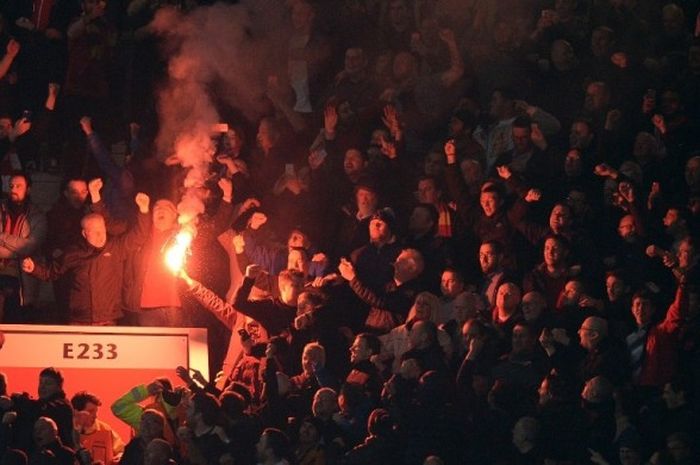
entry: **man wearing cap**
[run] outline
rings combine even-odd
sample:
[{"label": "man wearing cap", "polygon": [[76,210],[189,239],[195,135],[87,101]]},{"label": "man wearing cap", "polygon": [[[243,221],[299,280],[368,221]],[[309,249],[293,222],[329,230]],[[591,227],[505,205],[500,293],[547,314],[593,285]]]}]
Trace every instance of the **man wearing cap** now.
[{"label": "man wearing cap", "polygon": [[394,232],[396,225],[396,219],[393,211],[389,208],[384,208],[379,210],[372,215],[368,225],[369,243],[352,252],[351,259],[358,279],[370,290],[375,293],[382,293],[387,283],[392,282],[394,273],[393,264],[401,251],[401,247],[397,240]]}]

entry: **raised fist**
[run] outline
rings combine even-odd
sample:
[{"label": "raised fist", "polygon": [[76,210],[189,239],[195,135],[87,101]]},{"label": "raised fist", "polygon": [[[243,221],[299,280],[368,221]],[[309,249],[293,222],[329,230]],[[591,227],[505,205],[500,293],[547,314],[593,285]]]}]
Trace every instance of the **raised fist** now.
[{"label": "raised fist", "polygon": [[345,280],[350,281],[354,279],[356,275],[353,264],[345,258],[341,258],[338,268],[340,274]]},{"label": "raised fist", "polygon": [[24,258],[21,265],[22,265],[22,271],[26,273],[31,273],[33,272],[35,268],[35,264],[32,258],[26,257],[28,258]]},{"label": "raised fist", "polygon": [[255,264],[251,264],[246,267],[245,273],[245,277],[248,278],[255,279],[262,273],[262,269],[259,265]]},{"label": "raised fist", "polygon": [[87,116],[82,116],[79,122],[81,127],[81,128],[87,137],[93,133],[92,119],[91,118]]},{"label": "raised fist", "polygon": [[255,212],[251,217],[249,225],[251,229],[256,230],[260,228],[261,226],[267,222],[267,217],[264,213],[260,212]]},{"label": "raised fist", "polygon": [[227,178],[219,178],[218,184],[219,188],[223,191],[223,200],[229,200],[229,202],[232,197],[233,191],[233,184],[231,180]]},{"label": "raised fist", "polygon": [[447,162],[448,164],[452,164],[456,163],[457,158],[456,151],[456,145],[454,139],[450,139],[445,143],[444,148],[444,152],[446,156]]},{"label": "raised fist", "polygon": [[242,235],[238,234],[233,237],[232,242],[235,252],[235,253],[239,254],[244,252],[245,248],[245,240]]},{"label": "raised fist", "polygon": [[[88,189],[91,196],[99,195],[103,186],[103,180],[100,178],[95,178],[91,180],[90,180],[88,184]],[[94,203],[94,198],[93,201]]]},{"label": "raised fist", "polygon": [[137,193],[134,200],[139,209],[141,213],[149,213],[150,198],[147,194],[139,192],[141,193]]},{"label": "raised fist", "polygon": [[19,52],[21,48],[20,43],[18,42],[14,39],[10,39],[7,45],[6,50],[7,54],[11,57],[16,57]]}]

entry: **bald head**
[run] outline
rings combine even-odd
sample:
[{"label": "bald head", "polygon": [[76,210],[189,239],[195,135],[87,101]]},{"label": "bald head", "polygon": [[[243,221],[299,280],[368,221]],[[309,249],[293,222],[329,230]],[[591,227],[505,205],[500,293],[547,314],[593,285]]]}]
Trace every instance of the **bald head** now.
[{"label": "bald head", "polygon": [[590,351],[596,348],[608,335],[608,326],[607,321],[599,317],[594,316],[586,318],[579,329],[580,345],[585,349]]},{"label": "bald head", "polygon": [[613,392],[614,388],[611,382],[606,378],[602,376],[597,376],[587,381],[582,392],[581,397],[585,400],[592,403],[600,403],[608,401],[612,399]]},{"label": "bald head", "polygon": [[33,431],[33,436],[36,446],[43,447],[56,441],[58,437],[58,428],[54,420],[48,417],[39,417],[34,424]]},{"label": "bald head", "polygon": [[160,438],[155,438],[148,443],[144,457],[144,465],[164,465],[168,464],[173,452],[172,448],[168,442]]},{"label": "bald head", "polygon": [[523,296],[521,305],[523,316],[526,321],[533,321],[538,319],[546,309],[546,300],[542,294],[536,291],[532,291],[527,293]]},{"label": "bald head", "polygon": [[106,225],[104,217],[100,214],[93,213],[85,215],[81,221],[82,235],[90,245],[97,248],[101,248],[105,246],[107,238]]}]

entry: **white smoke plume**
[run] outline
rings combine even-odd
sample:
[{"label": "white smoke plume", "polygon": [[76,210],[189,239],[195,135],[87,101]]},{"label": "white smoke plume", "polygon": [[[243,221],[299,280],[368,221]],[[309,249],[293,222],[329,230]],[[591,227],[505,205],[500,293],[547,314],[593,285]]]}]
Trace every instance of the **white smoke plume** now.
[{"label": "white smoke plume", "polygon": [[266,77],[278,71],[279,65],[286,62],[278,58],[280,49],[284,58],[286,50],[283,46],[287,22],[284,2],[271,0],[257,1],[253,0],[235,5],[217,4],[198,8],[185,14],[173,9],[160,9],[151,25],[152,30],[166,39],[169,56],[169,81],[159,94],[158,108],[160,127],[156,142],[157,151],[161,159],[176,157],[181,165],[189,169],[185,184],[186,192],[178,207],[183,222],[187,222],[203,212],[203,186],[215,149],[211,136],[212,126],[221,122],[217,104],[223,103],[239,110],[250,120],[256,120],[263,112]]}]

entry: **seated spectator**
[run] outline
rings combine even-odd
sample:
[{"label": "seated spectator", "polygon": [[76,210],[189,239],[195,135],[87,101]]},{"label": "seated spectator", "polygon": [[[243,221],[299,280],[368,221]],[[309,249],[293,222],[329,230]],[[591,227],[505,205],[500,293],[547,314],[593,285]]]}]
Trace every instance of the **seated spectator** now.
[{"label": "seated spectator", "polygon": [[438,329],[434,322],[427,320],[418,320],[409,325],[408,350],[402,354],[402,361],[411,360],[415,360],[419,368],[419,375],[429,371],[435,371],[442,375],[446,374],[448,370],[448,356],[442,348],[438,339]]},{"label": "seated spectator", "polygon": [[256,447],[258,463],[265,465],[289,465],[292,452],[290,441],[286,434],[278,429],[272,428],[266,428],[262,433]]},{"label": "seated spectator", "polygon": [[[120,464],[127,465],[137,465],[143,463],[150,443],[156,439],[164,439],[164,433],[167,423],[163,414],[157,410],[148,408],[143,411],[138,424],[137,435],[132,438],[126,446]],[[174,442],[168,442],[171,446]]]},{"label": "seated spectator", "polygon": [[386,410],[382,409],[376,409],[370,414],[367,425],[367,431],[368,435],[365,439],[363,443],[350,450],[342,459],[341,463],[348,465],[361,464],[388,464],[399,463],[396,439],[393,429],[392,418]]},{"label": "seated spectator", "polygon": [[525,277],[523,287],[527,291],[531,291],[535,290],[541,292],[545,297],[549,308],[556,309],[559,296],[566,283],[569,279],[577,274],[580,268],[570,267],[568,260],[569,258],[570,247],[568,241],[561,236],[553,236],[548,237],[544,242],[544,249],[543,253],[544,261],[534,269]]},{"label": "seated spectator", "polygon": [[359,387],[363,393],[371,399],[376,401],[378,399],[382,383],[380,375],[376,367],[371,360],[372,357],[379,354],[381,349],[381,343],[377,336],[369,333],[361,333],[356,336],[350,349],[350,357],[351,369],[346,378],[345,383],[355,385]]},{"label": "seated spectator", "polygon": [[[98,397],[86,391],[82,391],[75,394],[71,399],[71,403],[74,410],[74,420],[75,430],[80,434],[80,447],[89,450],[94,460],[100,460],[107,464],[119,461],[124,450],[125,445],[120,436],[110,425],[97,418],[98,409],[103,404]],[[102,458],[99,453],[105,454]]]},{"label": "seated spectator", "polygon": [[582,383],[587,381],[596,376],[603,376],[608,379],[616,386],[620,386],[629,379],[629,359],[626,351],[622,350],[619,343],[611,338],[606,320],[596,316],[592,316],[585,319],[578,332],[580,339],[579,344],[575,346],[564,330],[557,328],[550,331],[545,330],[540,336],[540,343],[549,356],[553,367]]},{"label": "seated spectator", "polygon": [[[427,292],[422,292],[416,296],[415,302],[408,314],[407,322],[394,328],[387,334],[380,336],[382,347],[378,358],[383,361],[392,361],[391,368],[392,373],[398,373],[400,368],[403,354],[410,349],[410,327],[419,321],[430,321],[437,324],[436,317],[439,310],[439,301],[434,295]],[[449,335],[442,329],[437,329],[438,341],[448,359],[452,354],[453,350]]]},{"label": "seated spectator", "polygon": [[159,438],[155,438],[148,443],[144,456],[144,465],[176,465],[176,463],[173,459],[173,447],[166,441]]},{"label": "seated spectator", "polygon": [[205,392],[196,392],[188,399],[187,416],[187,425],[180,428],[177,433],[187,452],[187,460],[196,463],[215,463],[232,459],[228,450],[228,445],[230,441],[223,428],[219,425],[221,415],[219,402],[214,396]]},{"label": "seated spectator", "polygon": [[298,434],[298,446],[295,451],[296,464],[301,465],[321,465],[326,463],[325,453],[321,433],[322,427],[319,420],[313,417],[305,417],[300,424]]},{"label": "seated spectator", "polygon": [[499,339],[500,339],[503,353],[510,351],[510,343],[514,326],[522,317],[520,310],[521,296],[521,292],[517,285],[510,283],[504,283],[499,286],[496,296],[495,306],[493,307],[491,321],[497,330]]},{"label": "seated spectator", "polygon": [[517,452],[514,458],[517,463],[537,463],[540,459],[542,453],[540,445],[540,440],[539,436],[540,428],[539,422],[534,417],[521,417],[515,424],[513,431],[513,444]]},{"label": "seated spectator", "polygon": [[493,368],[492,373],[493,378],[522,390],[534,393],[543,378],[549,369],[548,361],[536,343],[536,336],[526,323],[518,323],[514,326],[512,334],[511,351],[503,356]]},{"label": "seated spectator", "polygon": [[38,456],[46,456],[53,457],[56,464],[63,465],[73,465],[76,459],[76,454],[72,449],[62,444],[60,439],[57,425],[51,418],[43,416],[36,420],[33,430],[34,444],[34,451],[30,459],[30,463],[36,463]]}]

